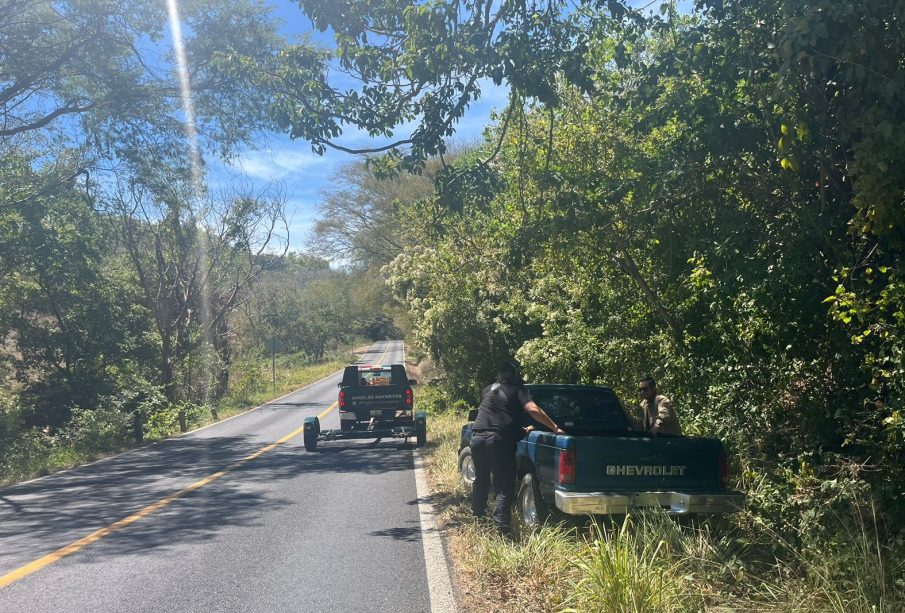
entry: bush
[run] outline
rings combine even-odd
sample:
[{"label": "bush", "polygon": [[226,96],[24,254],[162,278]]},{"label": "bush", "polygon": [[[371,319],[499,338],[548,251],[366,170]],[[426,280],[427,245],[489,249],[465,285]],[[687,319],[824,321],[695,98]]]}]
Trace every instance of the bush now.
[{"label": "bush", "polygon": [[55,436],[57,444],[88,455],[113,452],[128,446],[132,440],[132,416],[120,410],[119,406],[103,405],[94,409],[76,408],[72,410],[70,422]]},{"label": "bush", "polygon": [[237,404],[243,404],[251,402],[255,395],[265,389],[270,381],[269,373],[265,373],[264,366],[264,355],[259,352],[252,352],[244,355],[234,362],[229,393],[230,400]]},{"label": "bush", "polygon": [[200,405],[186,401],[178,404],[166,404],[155,408],[148,418],[146,426],[146,437],[155,440],[163,439],[179,432],[179,412],[184,411],[187,425],[189,429],[199,426],[212,418],[211,408],[206,405]]},{"label": "bush", "polygon": [[0,483],[17,481],[28,477],[42,468],[50,446],[48,437],[38,429],[30,429],[25,427],[20,407],[10,395],[0,392]]}]

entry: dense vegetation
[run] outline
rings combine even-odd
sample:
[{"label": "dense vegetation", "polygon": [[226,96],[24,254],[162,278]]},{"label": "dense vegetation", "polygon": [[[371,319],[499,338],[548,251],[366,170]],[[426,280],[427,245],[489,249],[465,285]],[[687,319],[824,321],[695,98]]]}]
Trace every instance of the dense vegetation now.
[{"label": "dense vegetation", "polygon": [[[314,361],[355,336],[379,337],[393,330],[388,290],[409,314],[404,328],[443,371],[447,403],[472,401],[501,358],[517,355],[531,380],[603,382],[630,401],[637,377],[651,373],[674,401],[689,432],[722,437],[735,454],[734,481],[751,495],[749,520],[773,535],[768,554],[791,561],[803,551],[833,558],[838,570],[861,555],[841,536],[865,526],[877,536],[884,584],[901,590],[905,509],[905,281],[905,2],[882,0],[698,0],[684,12],[674,3],[652,3],[653,13],[610,1],[438,0],[431,2],[299,0],[315,28],[337,35],[334,51],[283,41],[269,12],[255,3],[198,0],[181,3],[195,106],[187,108],[160,42],[167,29],[163,4],[129,0],[36,3],[5,0],[0,8],[0,315],[4,383],[0,404],[0,469],[30,441],[80,436],[113,447],[142,438],[165,413],[186,429],[201,407],[227,395],[269,342]],[[344,169],[325,199],[313,239],[316,255],[287,254],[285,198],[278,186],[254,191],[240,180],[209,182],[203,160],[229,157],[270,129],[310,142],[315,151],[350,148],[337,139],[351,126],[382,141],[356,151],[374,155]],[[477,144],[449,151],[457,122],[490,84],[508,87],[511,96]]]},{"label": "dense vegetation", "polygon": [[[388,213],[402,248],[384,270],[396,296],[410,308],[414,338],[444,370],[450,400],[473,400],[501,358],[516,354],[532,381],[602,382],[630,401],[639,376],[652,373],[676,403],[691,433],[720,436],[736,454],[735,483],[749,493],[752,518],[780,537],[770,556],[813,549],[820,556],[860,556],[842,545],[855,517],[865,517],[886,549],[889,586],[901,581],[905,422],[900,408],[905,394],[903,263],[905,160],[905,4],[898,2],[702,1],[689,15],[668,4],[654,16],[638,13],[617,2],[544,5],[440,2],[395,12],[386,2],[361,2],[359,19],[342,31],[343,59],[370,77],[403,72],[429,95],[413,99],[405,89],[369,91],[371,103],[397,104],[422,122],[414,143],[370,164],[376,173],[422,165],[421,152],[445,151],[430,131],[468,104],[476,89],[445,91],[442,84],[488,77],[511,85],[511,100],[476,148],[443,166],[432,197]],[[336,29],[343,18],[321,3],[304,2]],[[335,108],[350,114],[363,103],[357,98]]]},{"label": "dense vegetation", "polygon": [[272,60],[287,43],[276,35],[277,23],[263,6],[242,2],[180,2],[194,106],[188,109],[180,93],[170,44],[157,44],[169,28],[164,4],[125,0],[114,2],[26,2],[7,0],[0,4],[0,344],[0,483],[182,430],[217,416],[218,408],[265,400],[259,394],[271,389],[270,351],[279,353],[281,382],[305,380],[307,364],[324,361],[355,340],[396,334],[383,282],[359,272],[332,269],[325,259],[288,251],[287,196],[279,185],[257,188],[240,176],[208,177],[206,159],[230,157],[274,124],[265,110],[269,92],[256,77],[255,67]]},{"label": "dense vegetation", "polygon": [[[616,2],[570,10],[553,2],[545,11],[525,14],[516,3],[462,5],[452,2],[394,12],[381,2],[361,3],[361,18],[341,38],[346,63],[357,57],[367,78],[394,67],[425,88],[456,72],[505,80],[513,87],[510,102],[476,148],[442,164],[433,197],[386,211],[379,227],[394,228],[398,255],[385,270],[396,296],[410,308],[415,338],[445,370],[452,395],[470,400],[500,358],[516,354],[533,380],[605,382],[629,397],[637,377],[650,372],[677,402],[692,430],[725,438],[742,461],[740,476],[746,483],[766,479],[774,488],[752,503],[783,527],[805,533],[817,514],[833,512],[823,501],[870,493],[894,526],[903,518],[902,465],[905,428],[899,409],[905,385],[901,348],[905,335],[901,289],[904,173],[897,169],[905,142],[902,29],[905,5],[881,2],[698,2],[690,15],[666,3],[657,14],[643,15]],[[464,58],[472,63],[426,65],[417,35],[366,45],[368,31],[434,32],[431,42],[448,61]],[[373,102],[401,104],[425,124],[438,120],[401,90],[369,91]],[[469,27],[485,33],[492,26],[485,50],[462,43]],[[341,16],[312,1],[312,12],[338,28]],[[386,159],[423,166],[414,148]]]}]

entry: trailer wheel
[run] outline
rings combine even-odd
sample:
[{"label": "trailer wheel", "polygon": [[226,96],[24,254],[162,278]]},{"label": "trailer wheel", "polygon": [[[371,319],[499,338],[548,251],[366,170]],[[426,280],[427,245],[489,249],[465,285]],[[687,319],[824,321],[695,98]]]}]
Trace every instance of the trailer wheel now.
[{"label": "trailer wheel", "polygon": [[459,464],[460,480],[462,484],[468,487],[472,487],[475,479],[475,468],[473,459],[471,454],[470,447],[466,446],[459,452]]},{"label": "trailer wheel", "polygon": [[523,526],[530,529],[533,529],[541,525],[549,516],[550,512],[548,507],[541,496],[536,478],[532,473],[527,473],[522,478],[517,499],[517,506],[519,518]]},{"label": "trailer wheel", "polygon": [[427,438],[426,427],[426,423],[423,421],[416,424],[416,443],[417,447],[422,447],[426,444]]},{"label": "trailer wheel", "polygon": [[309,417],[305,419],[303,426],[304,428],[303,438],[306,451],[311,452],[315,451],[317,447],[318,436],[320,432],[320,428],[319,419],[316,417]]},{"label": "trailer wheel", "polygon": [[317,447],[317,435],[306,433],[304,435],[304,446],[307,452],[311,452],[315,451]]}]

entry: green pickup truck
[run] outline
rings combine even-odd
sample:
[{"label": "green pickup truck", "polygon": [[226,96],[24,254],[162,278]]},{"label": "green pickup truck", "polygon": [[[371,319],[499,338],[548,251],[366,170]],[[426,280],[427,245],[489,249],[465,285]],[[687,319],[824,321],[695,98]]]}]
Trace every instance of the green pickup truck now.
[{"label": "green pickup truck", "polygon": [[[619,400],[611,389],[598,386],[547,384],[527,386],[533,399],[568,434],[557,436],[530,419],[526,423],[536,429],[517,444],[518,484],[517,503],[520,519],[527,527],[539,524],[555,509],[570,515],[600,514],[604,515],[625,514],[636,508],[659,508],[670,514],[708,514],[734,512],[745,504],[744,494],[727,489],[728,459],[722,443],[716,439],[665,435],[653,436],[645,432],[633,432]],[[475,476],[470,450],[472,420],[462,428],[459,455],[459,467],[463,481],[470,486]]]},{"label": "green pickup truck", "polygon": [[342,381],[338,384],[339,390],[337,401],[340,421],[340,429],[321,430],[319,417],[307,417],[304,422],[304,444],[307,451],[315,451],[319,442],[341,439],[374,438],[378,439],[389,438],[415,439],[417,446],[423,446],[426,441],[426,415],[415,411],[412,387],[416,382],[408,378],[404,364],[385,365],[350,365],[344,369]]}]

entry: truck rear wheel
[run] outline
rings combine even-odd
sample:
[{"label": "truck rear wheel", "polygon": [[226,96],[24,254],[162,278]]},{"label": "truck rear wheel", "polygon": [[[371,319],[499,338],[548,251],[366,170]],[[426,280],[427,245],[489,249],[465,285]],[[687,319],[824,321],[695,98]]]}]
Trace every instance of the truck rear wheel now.
[{"label": "truck rear wheel", "polygon": [[471,453],[470,447],[465,447],[460,451],[459,458],[459,463],[460,479],[462,484],[472,488],[475,478],[475,468],[473,459]]},{"label": "truck rear wheel", "polygon": [[532,473],[528,473],[523,476],[521,481],[517,499],[517,506],[520,522],[527,528],[532,529],[537,527],[544,523],[549,516],[550,512],[540,493],[536,477]]}]

